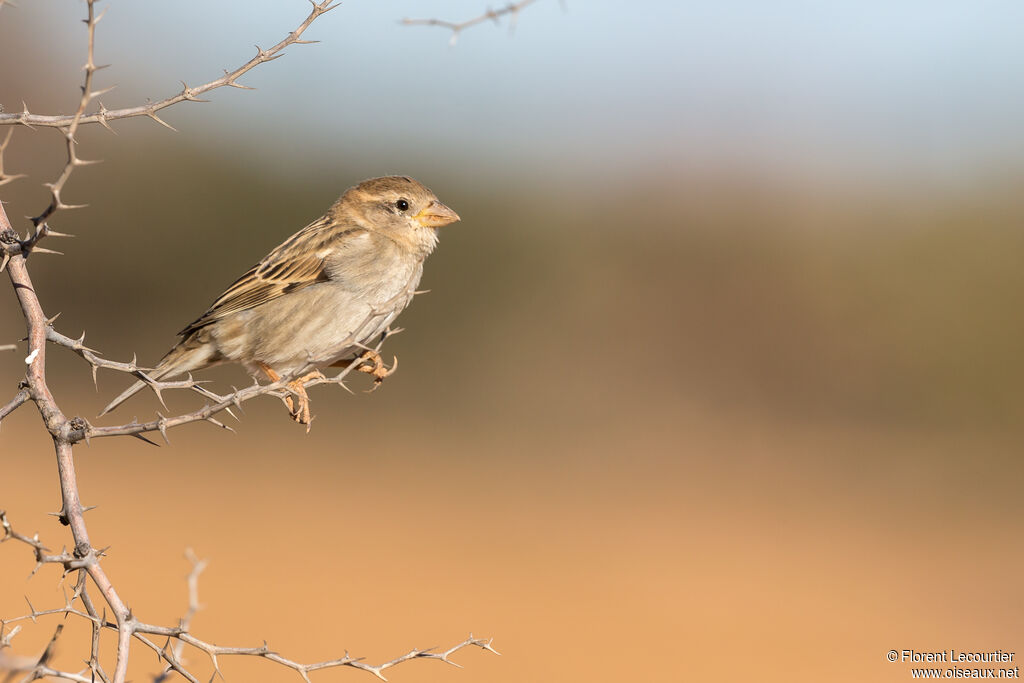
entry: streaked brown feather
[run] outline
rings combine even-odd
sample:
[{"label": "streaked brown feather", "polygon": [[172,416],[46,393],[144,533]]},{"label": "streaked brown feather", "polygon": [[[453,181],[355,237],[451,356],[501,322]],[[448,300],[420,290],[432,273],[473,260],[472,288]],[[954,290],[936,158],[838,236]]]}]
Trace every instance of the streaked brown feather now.
[{"label": "streaked brown feather", "polygon": [[281,296],[329,279],[322,254],[332,242],[352,233],[366,231],[361,228],[343,229],[328,216],[324,216],[302,229],[272,251],[225,290],[203,315],[183,329],[179,334],[186,337],[204,327],[235,313],[254,308]]}]

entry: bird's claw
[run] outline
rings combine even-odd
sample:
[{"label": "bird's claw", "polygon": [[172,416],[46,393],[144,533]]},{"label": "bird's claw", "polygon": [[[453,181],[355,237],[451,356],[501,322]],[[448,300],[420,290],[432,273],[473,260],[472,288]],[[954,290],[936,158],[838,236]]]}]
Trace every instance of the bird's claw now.
[{"label": "bird's claw", "polygon": [[325,377],[318,369],[288,383],[288,388],[291,393],[283,398],[293,420],[300,424],[306,425],[308,434],[311,427],[312,417],[310,409],[310,401],[305,389],[305,383],[314,379],[322,379]]},{"label": "bird's claw", "polygon": [[366,350],[360,357],[362,362],[358,368],[359,371],[372,375],[374,378],[374,385],[373,389],[376,389],[383,381],[387,377],[394,373],[398,366],[398,361],[397,356],[393,357],[393,363],[390,368],[386,367],[379,353],[372,350]]}]

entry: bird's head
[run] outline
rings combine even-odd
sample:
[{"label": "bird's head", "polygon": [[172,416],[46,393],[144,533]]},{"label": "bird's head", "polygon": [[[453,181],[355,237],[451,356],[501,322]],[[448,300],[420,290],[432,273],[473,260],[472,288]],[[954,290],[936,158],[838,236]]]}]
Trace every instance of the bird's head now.
[{"label": "bird's head", "polygon": [[369,229],[386,235],[417,250],[431,251],[437,242],[437,229],[460,220],[459,216],[451,209],[439,201],[430,190],[415,180],[405,176],[387,176],[364,181],[344,193],[334,208],[346,213],[359,224]]}]

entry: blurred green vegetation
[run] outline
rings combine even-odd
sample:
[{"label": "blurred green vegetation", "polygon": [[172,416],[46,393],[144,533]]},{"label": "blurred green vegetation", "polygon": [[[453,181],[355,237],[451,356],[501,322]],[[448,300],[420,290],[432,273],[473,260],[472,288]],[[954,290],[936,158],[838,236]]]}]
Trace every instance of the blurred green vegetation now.
[{"label": "blurred green vegetation", "polygon": [[[519,420],[555,415],[564,421],[625,420],[648,409],[697,402],[719,410],[795,416],[801,419],[903,424],[930,428],[967,427],[1014,429],[1024,417],[1021,399],[1024,273],[1017,263],[1024,248],[1024,205],[1012,186],[946,194],[846,191],[823,192],[778,180],[656,172],[621,184],[502,175],[460,184],[458,173],[435,161],[408,169],[459,211],[464,221],[445,230],[439,250],[430,260],[423,285],[434,292],[418,299],[399,321],[411,331],[388,343],[417,378],[391,399],[399,410],[423,404],[441,392],[461,411],[480,411]],[[201,312],[222,289],[278,242],[320,214],[344,188],[364,177],[365,159],[341,160],[334,172],[262,163],[190,142],[184,135],[154,134],[126,126],[120,140],[89,130],[86,149],[106,163],[77,171],[66,195],[91,207],[59,215],[54,226],[79,235],[59,245],[68,256],[34,258],[33,273],[49,312],[63,312],[59,327],[74,335],[84,328],[90,341],[112,357],[152,362],[166,350],[178,329]],[[38,175],[6,189],[8,212],[15,217],[38,210],[46,196],[34,183],[61,159],[42,139],[31,142],[52,156],[15,157]],[[0,329],[8,339],[22,326],[8,301]],[[481,401],[480,386],[493,387],[493,394]]]}]

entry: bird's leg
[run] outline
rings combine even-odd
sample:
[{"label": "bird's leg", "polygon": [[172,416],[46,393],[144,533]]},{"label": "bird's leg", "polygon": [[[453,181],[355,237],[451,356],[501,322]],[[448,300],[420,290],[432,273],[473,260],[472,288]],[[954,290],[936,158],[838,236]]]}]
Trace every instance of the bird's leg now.
[{"label": "bird's leg", "polygon": [[[267,377],[271,383],[275,383],[281,380],[280,375],[267,364],[257,361],[257,365],[260,369]],[[294,401],[290,394],[284,397],[283,399],[291,415],[294,417],[296,413]]]},{"label": "bird's leg", "polygon": [[394,358],[394,363],[390,369],[385,366],[381,357],[376,351],[371,350],[367,350],[355,359],[348,359],[334,362],[330,367],[346,367],[350,365],[354,362],[359,362],[357,370],[373,376],[375,386],[380,385],[384,379],[394,372],[398,366],[397,357]]},{"label": "bird's leg", "polygon": [[[291,406],[291,400],[288,400],[291,412],[291,418],[300,424],[306,424],[308,433],[311,424],[310,405],[309,398],[302,383],[297,380],[288,384],[289,390],[298,398],[298,405],[293,408]],[[289,395],[288,399],[292,399]]]},{"label": "bird's leg", "polygon": [[310,410],[310,401],[307,393],[305,389],[305,382],[315,379],[321,379],[325,377],[319,370],[315,370],[307,374],[288,383],[288,387],[298,398],[298,405],[293,409],[291,414],[293,419],[300,424],[307,425],[307,434],[311,427],[312,416]]},{"label": "bird's leg", "polygon": [[[305,389],[304,383],[312,379],[324,378],[320,370],[315,370],[288,383],[287,387],[291,394],[284,397],[284,401],[289,410],[291,417],[298,423],[307,425],[307,432],[311,423],[310,401]],[[276,382],[281,379],[280,375],[269,366],[261,362],[257,364],[272,382]],[[298,399],[297,405],[293,396]]]},{"label": "bird's leg", "polygon": [[268,365],[257,360],[256,364],[259,368],[268,378],[272,383],[276,382],[280,380],[280,375]]}]

